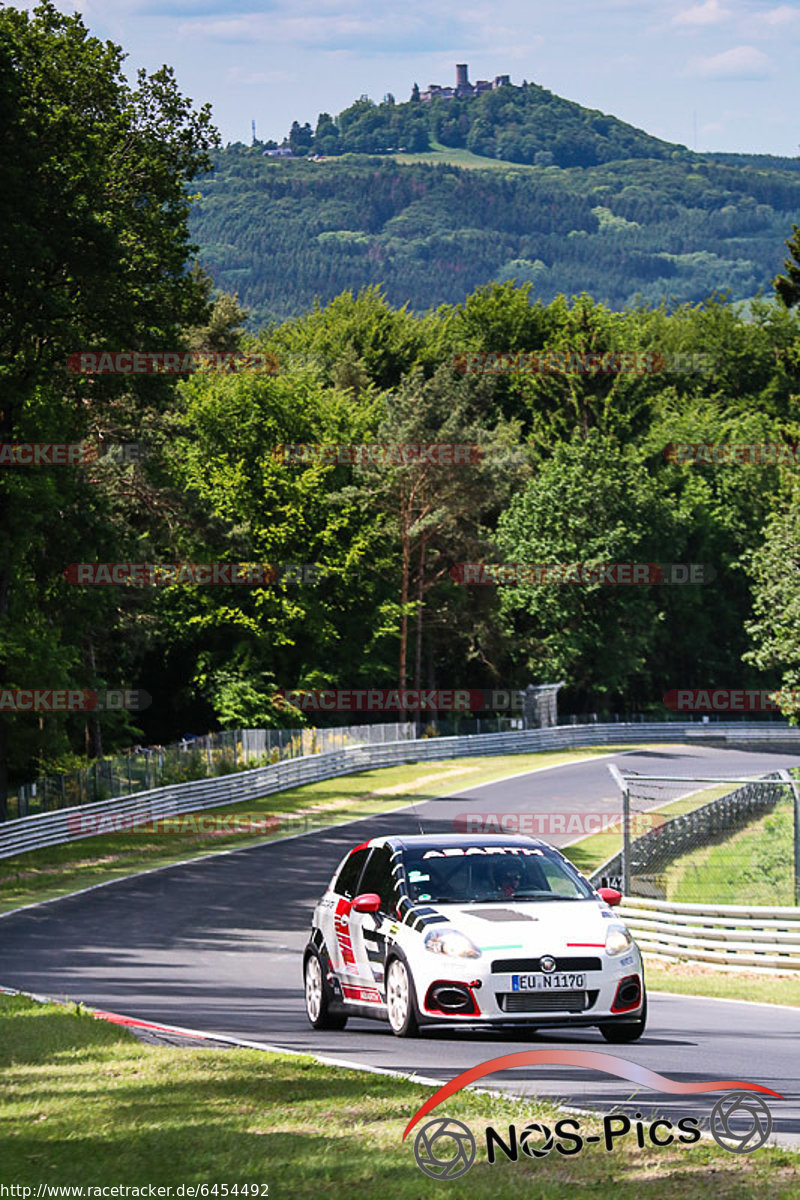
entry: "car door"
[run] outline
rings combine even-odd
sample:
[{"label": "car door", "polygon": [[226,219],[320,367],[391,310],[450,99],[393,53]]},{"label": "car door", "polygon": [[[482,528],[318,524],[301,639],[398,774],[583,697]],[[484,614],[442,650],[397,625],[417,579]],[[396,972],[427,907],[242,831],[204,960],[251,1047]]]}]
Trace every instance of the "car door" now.
[{"label": "car door", "polygon": [[384,971],[386,929],[396,915],[395,911],[397,900],[391,867],[391,852],[388,846],[373,847],[358,884],[358,894],[375,893],[381,898],[381,910],[371,913],[359,913],[353,910],[349,915],[349,930],[352,952],[357,968],[357,982],[353,984],[353,993],[349,998],[363,1004],[382,1004],[385,998]]},{"label": "car door", "polygon": [[331,888],[332,908],[330,912],[330,936],[325,935],[328,952],[333,968],[340,983],[345,998],[353,998],[347,994],[359,981],[361,968],[357,962],[353,950],[350,924],[352,916],[352,902],[356,895],[360,877],[369,855],[369,847],[362,845],[352,850],[341,866]]}]

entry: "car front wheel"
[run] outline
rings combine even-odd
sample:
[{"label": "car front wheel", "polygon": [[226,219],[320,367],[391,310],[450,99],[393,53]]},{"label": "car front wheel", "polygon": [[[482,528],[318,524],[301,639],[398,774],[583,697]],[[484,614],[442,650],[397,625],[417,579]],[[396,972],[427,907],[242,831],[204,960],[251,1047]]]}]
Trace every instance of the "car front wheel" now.
[{"label": "car front wheel", "polygon": [[647,1018],[647,1000],[645,995],[642,1011],[639,1017],[633,1021],[623,1022],[610,1022],[599,1026],[600,1032],[606,1041],[613,1044],[622,1044],[634,1041],[641,1037],[645,1030]]},{"label": "car front wheel", "polygon": [[330,993],[325,977],[322,961],[316,950],[311,950],[306,959],[304,974],[305,1000],[308,1019],[313,1028],[323,1030],[340,1030],[346,1027],[347,1015],[330,1013]]},{"label": "car front wheel", "polygon": [[413,985],[410,972],[404,960],[396,958],[389,963],[386,978],[386,995],[388,1019],[393,1032],[397,1037],[414,1037],[418,1032],[418,1025],[416,1017],[413,994]]}]

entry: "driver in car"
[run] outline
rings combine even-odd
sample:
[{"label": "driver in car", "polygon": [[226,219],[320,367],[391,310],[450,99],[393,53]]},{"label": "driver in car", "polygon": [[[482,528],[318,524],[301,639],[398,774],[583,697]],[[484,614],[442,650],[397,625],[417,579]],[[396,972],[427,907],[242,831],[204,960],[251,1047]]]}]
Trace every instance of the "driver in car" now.
[{"label": "driver in car", "polygon": [[494,886],[499,896],[503,898],[512,898],[522,882],[522,871],[520,865],[512,860],[494,864]]}]

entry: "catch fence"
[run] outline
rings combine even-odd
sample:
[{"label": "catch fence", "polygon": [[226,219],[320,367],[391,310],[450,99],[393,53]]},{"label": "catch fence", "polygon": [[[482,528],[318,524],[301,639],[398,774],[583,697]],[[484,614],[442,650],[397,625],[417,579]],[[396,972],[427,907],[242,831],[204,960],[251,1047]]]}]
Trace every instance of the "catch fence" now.
[{"label": "catch fence", "polygon": [[592,874],[593,883],[618,887],[626,897],[648,897],[658,902],[709,904],[800,905],[800,839],[799,830],[800,782],[784,769],[757,779],[707,777],[645,776],[609,767],[622,793],[621,849]]}]

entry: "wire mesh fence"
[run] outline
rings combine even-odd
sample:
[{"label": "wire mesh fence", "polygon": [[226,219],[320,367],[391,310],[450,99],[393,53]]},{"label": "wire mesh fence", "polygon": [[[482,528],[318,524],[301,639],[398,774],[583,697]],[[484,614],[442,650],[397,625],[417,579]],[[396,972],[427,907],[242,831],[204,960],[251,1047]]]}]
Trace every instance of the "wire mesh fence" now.
[{"label": "wire mesh fence", "polygon": [[84,804],[198,779],[215,777],[259,766],[359,745],[382,744],[415,738],[416,730],[413,722],[389,723],[328,728],[231,730],[190,737],[166,746],[134,747],[127,753],[95,760],[85,768],[67,773],[40,777],[36,781],[21,785],[7,797],[7,820]]},{"label": "wire mesh fence", "polygon": [[787,906],[800,904],[800,843],[798,831],[798,809],[800,805],[800,769],[781,771],[756,779],[723,779],[624,775],[613,771],[621,789],[623,815],[620,824],[620,850],[593,874],[594,882],[620,888],[626,895],[684,904]]},{"label": "wire mesh fence", "polygon": [[444,737],[496,733],[505,733],[524,729],[525,725],[522,717],[467,717],[457,714],[452,717],[425,719],[417,722],[417,736],[421,738]]}]

